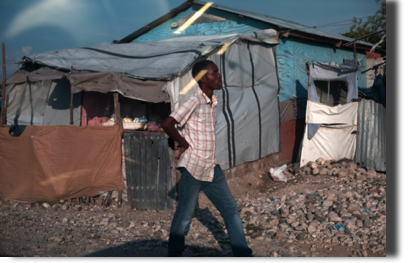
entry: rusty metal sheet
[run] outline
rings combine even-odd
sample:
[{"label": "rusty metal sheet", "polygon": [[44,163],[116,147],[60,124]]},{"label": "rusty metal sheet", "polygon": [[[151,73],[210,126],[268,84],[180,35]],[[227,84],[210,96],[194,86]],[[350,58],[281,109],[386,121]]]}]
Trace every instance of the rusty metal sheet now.
[{"label": "rusty metal sheet", "polygon": [[167,194],[175,187],[173,181],[171,167],[171,158],[169,154],[167,135],[154,133],[144,133],[134,132],[124,134],[125,146],[125,159],[126,171],[127,187],[131,189],[134,206],[140,210],[166,210],[174,208],[175,200]]}]

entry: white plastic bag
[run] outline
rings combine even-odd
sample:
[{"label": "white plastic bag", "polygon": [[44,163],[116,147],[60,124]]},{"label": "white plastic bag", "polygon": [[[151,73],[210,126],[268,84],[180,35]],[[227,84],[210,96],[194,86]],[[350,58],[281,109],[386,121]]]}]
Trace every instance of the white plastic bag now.
[{"label": "white plastic bag", "polygon": [[272,177],[274,181],[282,181],[287,182],[287,179],[284,173],[283,173],[287,167],[287,166],[285,163],[283,166],[279,167],[271,168],[270,171],[271,177]]}]

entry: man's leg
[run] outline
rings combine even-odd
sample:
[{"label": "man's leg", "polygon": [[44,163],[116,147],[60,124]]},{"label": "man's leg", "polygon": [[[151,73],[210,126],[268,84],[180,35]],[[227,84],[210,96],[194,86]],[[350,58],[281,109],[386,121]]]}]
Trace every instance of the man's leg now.
[{"label": "man's leg", "polygon": [[180,256],[184,250],[185,246],[185,229],[191,220],[193,215],[198,198],[198,195],[200,191],[200,187],[202,182],[197,180],[184,168],[180,168],[181,174],[181,178],[179,184],[179,198],[178,205],[175,212],[172,222],[169,236],[168,249],[168,256]]},{"label": "man's leg", "polygon": [[210,200],[220,212],[223,218],[230,238],[231,246],[234,256],[252,256],[252,251],[247,245],[243,228],[240,216],[238,212],[238,207],[232,194],[225,179],[225,176],[222,171],[220,166],[216,165],[214,172],[214,177],[213,181],[204,188],[203,191]]}]

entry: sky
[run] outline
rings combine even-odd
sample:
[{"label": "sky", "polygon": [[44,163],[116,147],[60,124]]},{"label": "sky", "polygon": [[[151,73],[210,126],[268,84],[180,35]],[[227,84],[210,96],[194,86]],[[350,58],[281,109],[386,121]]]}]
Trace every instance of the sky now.
[{"label": "sky", "polygon": [[[0,0],[0,40],[6,44],[6,78],[10,77],[20,66],[14,62],[21,60],[23,56],[55,50],[70,48],[93,46],[121,39],[180,5],[187,0],[65,0]],[[374,0],[278,0],[216,0],[215,4],[227,6],[280,18],[310,26],[318,26],[319,29],[336,33],[347,32],[354,17],[366,19],[377,11],[381,5]],[[325,24],[344,21],[335,26]],[[4,74],[0,69],[0,84]]]}]

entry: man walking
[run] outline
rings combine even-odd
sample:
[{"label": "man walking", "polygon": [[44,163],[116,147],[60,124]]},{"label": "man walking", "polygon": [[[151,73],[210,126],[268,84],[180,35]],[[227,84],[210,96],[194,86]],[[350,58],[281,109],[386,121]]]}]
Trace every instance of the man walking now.
[{"label": "man walking", "polygon": [[[215,63],[206,59],[195,64],[192,70],[192,75],[199,85],[199,89],[195,92],[162,123],[162,127],[169,136],[180,144],[180,150],[178,167],[181,172],[181,177],[179,185],[179,201],[173,218],[169,237],[168,250],[168,256],[181,256],[185,246],[185,228],[191,221],[198,199],[198,193],[202,190],[219,211],[224,220],[229,235],[233,256],[251,256],[252,251],[247,245],[243,228],[237,205],[225,179],[224,174],[215,159],[215,107],[218,103],[213,91],[222,89],[222,78]],[[181,135],[175,127],[176,123],[183,128]]]}]

